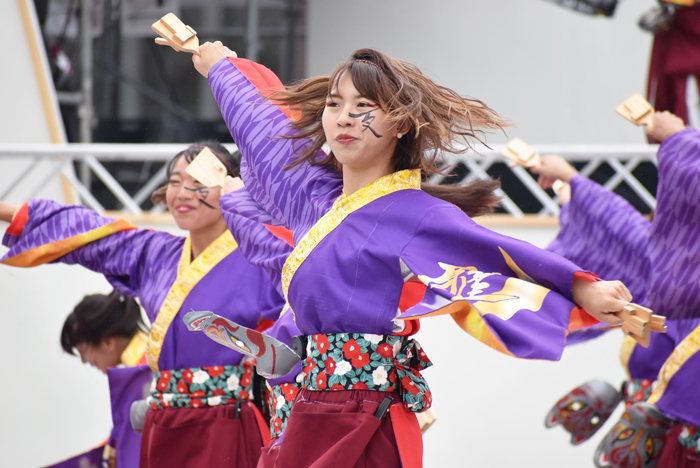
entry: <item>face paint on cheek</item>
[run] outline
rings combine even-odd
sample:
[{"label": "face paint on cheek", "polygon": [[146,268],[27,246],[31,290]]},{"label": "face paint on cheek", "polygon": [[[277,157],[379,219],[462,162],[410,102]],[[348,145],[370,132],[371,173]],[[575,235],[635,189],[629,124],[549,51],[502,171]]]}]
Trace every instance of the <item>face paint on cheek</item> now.
[{"label": "face paint on cheek", "polygon": [[376,110],[375,108],[364,113],[355,114],[353,113],[348,113],[348,116],[352,118],[358,118],[363,117],[361,123],[363,127],[363,132],[368,129],[370,130],[375,137],[380,138],[384,136],[379,134],[372,128],[371,129],[371,124],[376,117],[370,114]]},{"label": "face paint on cheek", "polygon": [[211,190],[207,187],[203,187],[192,189],[193,188],[183,187],[187,190],[192,192],[196,192],[200,195],[199,202],[201,203],[207,207],[216,210],[216,208],[209,204],[205,201],[209,194],[209,190]]}]

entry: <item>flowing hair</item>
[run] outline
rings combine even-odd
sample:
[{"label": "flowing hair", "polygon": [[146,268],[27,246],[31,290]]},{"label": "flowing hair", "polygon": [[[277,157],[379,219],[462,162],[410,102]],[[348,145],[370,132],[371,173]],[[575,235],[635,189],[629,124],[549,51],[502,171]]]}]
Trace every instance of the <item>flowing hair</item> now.
[{"label": "flowing hair", "polygon": [[[274,103],[288,107],[296,117],[291,126],[297,131],[282,137],[293,139],[309,139],[313,141],[288,168],[305,163],[338,167],[338,163],[332,151],[322,160],[315,157],[327,140],[321,123],[327,97],[345,73],[349,73],[354,86],[363,97],[378,103],[387,115],[387,120],[400,129],[408,128],[403,137],[399,139],[391,161],[394,171],[419,168],[426,176],[439,171],[438,158],[445,153],[463,153],[473,149],[473,141],[484,144],[485,134],[511,125],[480,100],[463,97],[450,89],[436,84],[413,65],[390,57],[374,49],[360,49],[353,53],[350,59],[340,64],[330,76],[321,76],[299,81],[286,90],[273,93],[267,97]],[[501,199],[492,192],[500,186],[498,180],[475,181],[467,186],[434,186],[422,184],[423,191],[455,204],[472,217],[492,212]]]}]

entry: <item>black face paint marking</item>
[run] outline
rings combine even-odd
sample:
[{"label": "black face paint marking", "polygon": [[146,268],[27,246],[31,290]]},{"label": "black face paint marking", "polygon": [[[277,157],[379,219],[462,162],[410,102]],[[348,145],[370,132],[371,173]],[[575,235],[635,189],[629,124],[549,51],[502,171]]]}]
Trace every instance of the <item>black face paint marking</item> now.
[{"label": "black face paint marking", "polygon": [[357,114],[351,113],[347,114],[352,118],[356,118],[363,117],[361,123],[363,127],[363,132],[368,129],[372,132],[375,137],[380,138],[384,136],[378,134],[375,130],[371,128],[371,124],[376,117],[370,114],[378,109],[373,109],[366,112]]},{"label": "black face paint marking", "polygon": [[193,188],[184,187],[184,189],[185,189],[192,192],[196,192],[200,195],[199,201],[204,205],[212,209],[216,209],[204,200],[208,197],[210,188],[209,187],[205,187]]}]

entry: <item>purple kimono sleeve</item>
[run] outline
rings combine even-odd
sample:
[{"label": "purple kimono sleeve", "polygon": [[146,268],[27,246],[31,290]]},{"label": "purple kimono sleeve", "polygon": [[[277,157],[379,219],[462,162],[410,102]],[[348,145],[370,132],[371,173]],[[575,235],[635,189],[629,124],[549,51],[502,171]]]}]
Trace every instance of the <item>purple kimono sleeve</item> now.
[{"label": "purple kimono sleeve", "polygon": [[[248,261],[255,265],[265,268],[273,284],[282,297],[281,273],[285,262],[293,247],[285,241],[277,237],[261,223],[270,224],[273,220],[255,201],[244,188],[221,197],[220,206],[225,219],[230,230],[239,243],[239,248]],[[292,311],[288,310],[275,323],[271,328],[267,329],[264,333],[275,338],[289,346],[292,337],[302,334],[296,326]],[[296,376],[301,370],[301,360],[290,373],[285,376],[267,381],[272,386],[296,382]]]},{"label": "purple kimono sleeve", "polygon": [[652,265],[650,290],[648,296],[648,304],[655,312],[666,316],[670,319],[700,318],[700,233],[700,133],[692,129],[686,129],[668,138],[661,146],[658,155],[659,182],[657,192],[657,206],[651,226],[649,247],[650,259]]},{"label": "purple kimono sleeve", "polygon": [[412,239],[401,252],[402,263],[427,286],[425,295],[419,303],[401,315],[402,320],[449,313],[464,330],[486,344],[504,353],[522,358],[556,360],[560,358],[569,331],[582,320],[588,325],[597,322],[572,303],[571,290],[574,274],[581,270],[568,260],[524,242],[497,234],[477,225],[455,206],[445,204],[430,211],[421,222]]},{"label": "purple kimono sleeve", "polygon": [[139,296],[146,266],[163,263],[159,259],[165,252],[175,248],[181,248],[183,240],[169,234],[137,229],[128,223],[122,227],[118,220],[102,217],[85,207],[76,205],[64,206],[52,201],[31,199],[28,205],[28,218],[20,232],[6,233],[2,243],[11,248],[0,261],[5,264],[16,266],[34,266],[50,262],[60,262],[68,264],[78,264],[106,276],[107,280],[122,293],[131,296]]},{"label": "purple kimono sleeve", "polygon": [[[291,119],[284,110],[265,100],[264,95],[275,89],[282,89],[282,84],[269,69],[244,59],[222,59],[209,72],[210,85],[231,134],[243,156],[241,167],[241,175],[249,192],[261,207],[284,226],[292,230],[296,239],[301,238],[329,208],[342,191],[342,176],[323,166],[304,164],[291,170],[283,169],[291,163],[311,144],[311,140],[293,140],[281,138],[294,132],[290,127]],[[327,156],[320,150],[315,159],[320,160]]]},{"label": "purple kimono sleeve", "polygon": [[650,222],[630,204],[626,200],[589,179],[579,175],[571,180],[572,200],[563,207],[560,218],[561,230],[556,238],[546,249],[555,253],[588,270],[593,271],[603,280],[621,280],[630,291],[636,303],[644,304],[649,285],[650,264],[647,249],[650,226]]},{"label": "purple kimono sleeve", "polygon": [[248,262],[265,269],[273,285],[280,296],[284,296],[281,283],[281,273],[285,262],[292,250],[292,246],[275,235],[261,223],[271,221],[252,198],[245,189],[241,189],[220,198],[220,207],[228,227],[238,244],[238,247]]}]

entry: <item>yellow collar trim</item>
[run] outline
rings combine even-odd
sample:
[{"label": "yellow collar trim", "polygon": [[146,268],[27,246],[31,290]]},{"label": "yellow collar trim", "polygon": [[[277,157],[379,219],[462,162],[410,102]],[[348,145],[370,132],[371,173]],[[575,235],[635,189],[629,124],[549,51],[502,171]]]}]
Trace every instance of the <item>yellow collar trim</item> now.
[{"label": "yellow collar trim", "polygon": [[677,373],[687,360],[700,350],[700,326],[698,326],[675,348],[660,370],[657,380],[657,386],[648,400],[648,403],[653,404],[659,401],[673,376]]},{"label": "yellow collar trim", "polygon": [[121,355],[120,359],[122,364],[126,367],[135,367],[140,363],[146,351],[148,344],[148,335],[138,330]]},{"label": "yellow collar trim", "polygon": [[635,349],[637,343],[633,338],[628,335],[626,335],[621,346],[619,358],[621,363],[627,374],[631,380],[631,376],[629,370],[629,364],[632,355]]},{"label": "yellow collar trim", "polygon": [[289,286],[294,275],[303,262],[323,239],[339,225],[349,215],[358,209],[388,194],[402,190],[421,188],[421,173],[419,169],[413,169],[396,172],[383,177],[367,185],[349,196],[342,195],[336,200],[331,208],[309,231],[297,245],[285,263],[282,274],[282,285],[285,296],[288,300]]},{"label": "yellow collar trim", "polygon": [[186,238],[178,267],[177,277],[163,303],[151,330],[146,355],[149,366],[154,372],[158,371],[158,362],[164,339],[170,325],[190,292],[203,277],[238,247],[230,231],[226,230],[223,234],[207,247],[194,261],[190,262],[191,256],[191,242],[189,237]]}]

